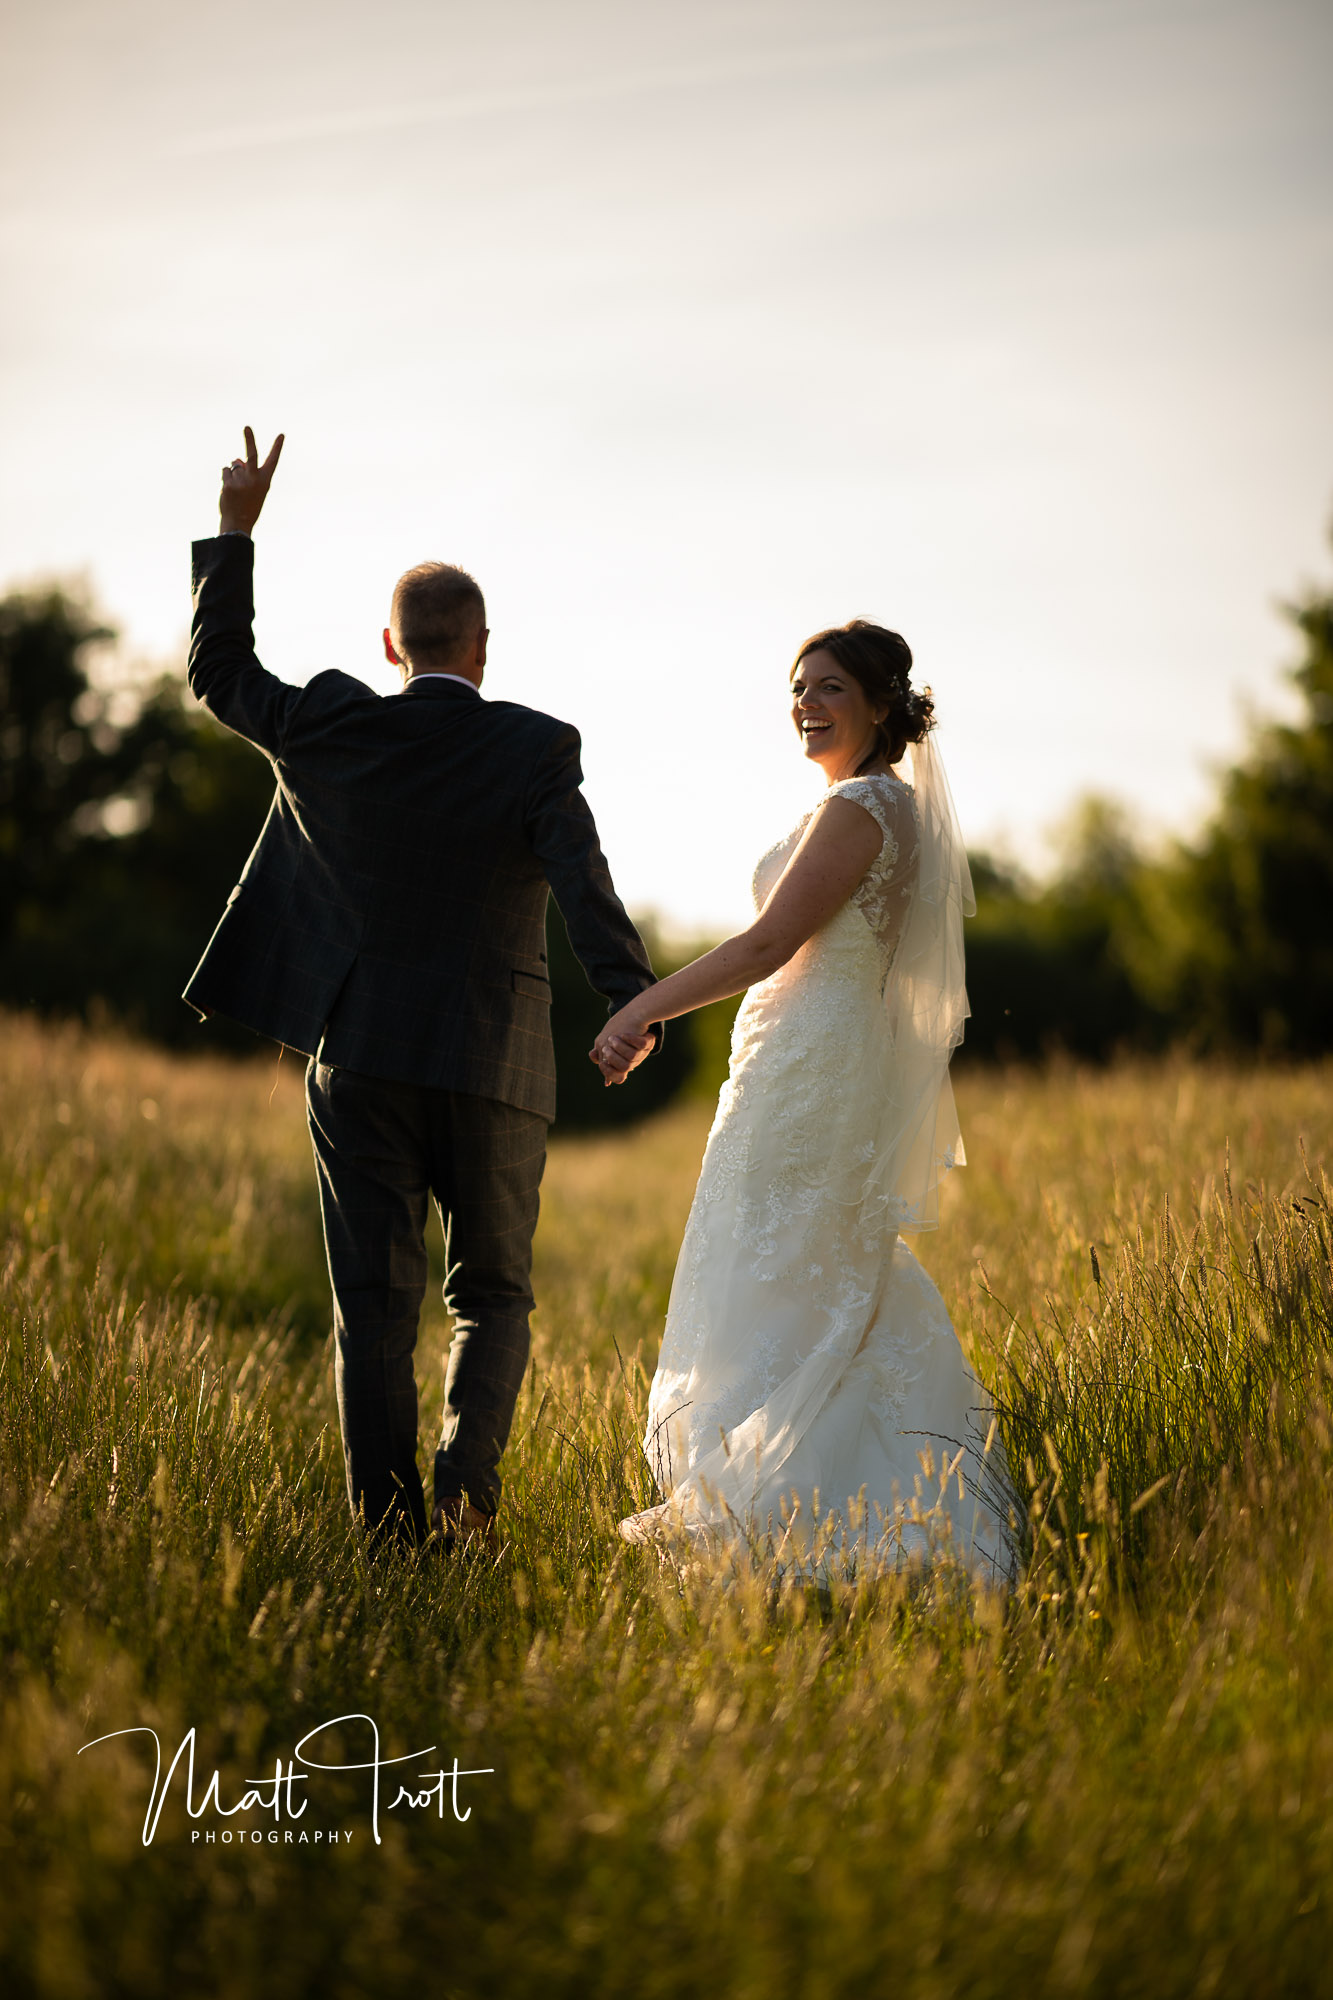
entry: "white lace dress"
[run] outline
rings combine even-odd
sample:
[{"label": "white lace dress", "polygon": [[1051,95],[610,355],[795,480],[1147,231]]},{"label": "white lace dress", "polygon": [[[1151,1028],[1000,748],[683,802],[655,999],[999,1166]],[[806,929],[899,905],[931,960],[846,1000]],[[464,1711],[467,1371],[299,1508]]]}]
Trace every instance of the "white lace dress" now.
[{"label": "white lace dress", "polygon": [[[709,1542],[739,1534],[798,1558],[820,1548],[891,1560],[947,1542],[970,1569],[1003,1577],[1013,1569],[1009,1481],[985,1394],[967,1365],[940,1295],[898,1231],[926,1225],[895,1192],[894,1160],[914,1144],[909,1125],[940,1151],[935,1177],[962,1157],[946,1072],[936,1076],[925,1111],[904,1088],[892,998],[898,952],[919,881],[920,820],[911,786],[888,774],[844,781],[830,789],[870,813],[882,832],[881,850],[847,903],[781,970],[748,992],[736,1018],[730,1062],[676,1269],[644,1443],[666,1502],[621,1524],[629,1541],[677,1528]],[[759,861],[752,888],[761,908],[805,829],[810,815]]]}]

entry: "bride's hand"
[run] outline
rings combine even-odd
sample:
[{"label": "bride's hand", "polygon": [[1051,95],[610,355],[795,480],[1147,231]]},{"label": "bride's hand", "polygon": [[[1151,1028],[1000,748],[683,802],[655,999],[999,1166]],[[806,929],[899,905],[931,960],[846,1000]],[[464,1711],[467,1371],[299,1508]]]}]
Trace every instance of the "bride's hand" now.
[{"label": "bride's hand", "polygon": [[598,1064],[607,1085],[624,1083],[631,1070],[638,1066],[651,1051],[654,1045],[652,1037],[636,1038],[617,1036],[599,1042],[589,1053],[591,1060]]},{"label": "bride's hand", "polygon": [[631,1071],[641,1063],[654,1047],[654,1037],[648,1033],[634,1002],[616,1013],[599,1034],[589,1056],[601,1069],[605,1084],[623,1083]]}]

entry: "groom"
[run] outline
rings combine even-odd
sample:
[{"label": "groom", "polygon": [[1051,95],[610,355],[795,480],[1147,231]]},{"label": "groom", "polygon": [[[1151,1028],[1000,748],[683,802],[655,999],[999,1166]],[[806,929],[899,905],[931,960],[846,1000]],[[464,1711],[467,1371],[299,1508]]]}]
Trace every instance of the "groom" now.
[{"label": "groom", "polygon": [[494,1547],[500,1460],[528,1358],[531,1248],[555,1086],[544,926],[549,887],[589,980],[615,1010],[653,981],[647,954],[614,891],[582,793],[578,732],[544,713],[480,695],[488,636],[482,592],[466,572],[432,561],[408,571],[396,584],[384,651],[403,676],[403,692],[382,699],[358,679],[330,670],[297,689],[264,670],[253,649],[252,534],[282,449],[281,435],[261,466],[248,427],[245,458],[223,469],[219,536],[194,544],[190,688],[212,714],[268,756],[278,785],[262,832],[184,996],[202,1015],[217,1011],[309,1056],[307,1097],[333,1297],[337,1394],[351,1507],[373,1538],[421,1544],[429,1533],[417,1455],[417,1394],[412,1361],[427,1272],[424,1231],[433,1195],[446,1232],[446,1303],[454,1319],[431,1523],[447,1547],[473,1536]]}]

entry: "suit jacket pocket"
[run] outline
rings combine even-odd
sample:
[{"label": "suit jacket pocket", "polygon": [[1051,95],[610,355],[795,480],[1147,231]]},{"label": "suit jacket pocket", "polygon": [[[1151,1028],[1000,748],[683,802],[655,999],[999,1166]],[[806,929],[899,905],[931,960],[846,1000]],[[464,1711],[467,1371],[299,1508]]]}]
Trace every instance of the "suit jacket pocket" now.
[{"label": "suit jacket pocket", "polygon": [[548,980],[538,975],[515,969],[511,972],[512,989],[516,994],[546,1003],[551,1001],[551,988]]}]

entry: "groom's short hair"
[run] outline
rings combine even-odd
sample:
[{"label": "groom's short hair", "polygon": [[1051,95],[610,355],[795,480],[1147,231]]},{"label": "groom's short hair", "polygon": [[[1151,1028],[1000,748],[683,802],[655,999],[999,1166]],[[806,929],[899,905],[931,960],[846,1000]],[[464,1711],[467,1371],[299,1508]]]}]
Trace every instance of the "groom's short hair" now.
[{"label": "groom's short hair", "polygon": [[397,652],[416,668],[431,667],[445,670],[460,659],[485,623],[485,600],[474,578],[464,570],[439,562],[423,562],[401,575],[394,589],[389,623]]}]

